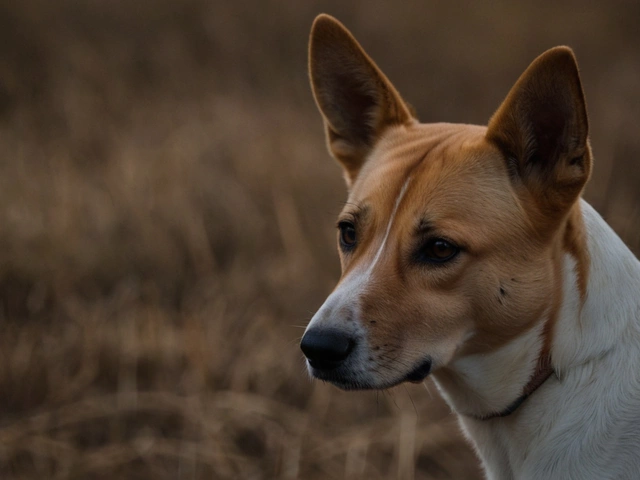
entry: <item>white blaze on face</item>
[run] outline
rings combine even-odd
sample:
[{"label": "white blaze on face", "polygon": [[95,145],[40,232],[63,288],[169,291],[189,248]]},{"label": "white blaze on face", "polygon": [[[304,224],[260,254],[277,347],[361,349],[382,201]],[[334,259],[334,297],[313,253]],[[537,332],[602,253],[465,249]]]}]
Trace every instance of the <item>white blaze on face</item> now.
[{"label": "white blaze on face", "polygon": [[384,250],[396,215],[400,204],[407,190],[409,184],[412,178],[409,176],[404,183],[395,202],[394,207],[390,216],[386,231],[381,244],[372,262],[367,270],[367,277],[369,277],[375,266],[381,257]]},{"label": "white blaze on face", "polygon": [[[371,263],[367,266],[357,266],[344,278],[318,311],[307,326],[307,330],[320,322],[326,326],[345,327],[356,330],[361,330],[358,315],[358,298],[363,287],[367,284],[376,265],[379,261],[383,254],[400,204],[405,195],[412,177],[408,177],[401,188],[395,202],[381,243]],[[334,314],[345,309],[351,310],[354,321],[348,327],[342,323],[342,315]]]}]

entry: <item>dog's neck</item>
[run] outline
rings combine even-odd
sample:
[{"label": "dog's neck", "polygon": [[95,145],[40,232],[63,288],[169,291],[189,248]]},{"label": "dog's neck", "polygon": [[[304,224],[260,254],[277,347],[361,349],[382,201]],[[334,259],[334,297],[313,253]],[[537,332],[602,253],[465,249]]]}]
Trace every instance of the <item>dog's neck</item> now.
[{"label": "dog's neck", "polygon": [[535,371],[529,381],[524,387],[521,395],[517,398],[502,411],[488,414],[481,417],[472,416],[474,419],[487,421],[497,418],[503,418],[512,414],[539,388],[555,373],[553,367],[549,352],[543,350],[539,357]]},{"label": "dog's neck", "polygon": [[543,353],[543,338],[544,322],[541,322],[527,332],[488,355],[480,354],[463,357],[453,362],[449,367],[441,369],[434,373],[434,377],[445,398],[457,413],[474,419],[486,419],[495,417],[502,417],[501,413],[508,411],[512,405],[522,397],[528,384],[536,374],[540,358]]},{"label": "dog's neck", "polygon": [[[592,362],[597,370],[597,360],[608,354],[630,328],[638,329],[640,278],[640,263],[619,238],[591,206],[582,200],[581,207],[589,256],[589,276],[586,286],[586,295],[581,295],[575,257],[568,253],[564,255],[562,267],[562,299],[549,348],[549,354],[555,374],[528,396],[516,411],[506,416],[494,415],[507,410],[511,404],[520,397],[539,369],[539,360],[545,348],[545,326],[547,319],[543,319],[527,332],[490,354],[469,356],[456,361],[448,368],[435,372],[434,377],[444,396],[456,412],[460,414],[463,424],[482,454],[503,449],[509,443],[508,439],[499,446],[491,446],[493,436],[488,433],[478,440],[476,433],[493,429],[505,421],[509,425],[530,425],[540,421],[533,417],[546,410],[554,409],[555,405],[545,403],[545,389],[562,388],[562,379],[576,367]],[[507,431],[518,432],[519,436],[525,435],[529,428],[514,428]],[[494,459],[501,456],[485,455]],[[486,464],[492,460],[484,458]]]}]

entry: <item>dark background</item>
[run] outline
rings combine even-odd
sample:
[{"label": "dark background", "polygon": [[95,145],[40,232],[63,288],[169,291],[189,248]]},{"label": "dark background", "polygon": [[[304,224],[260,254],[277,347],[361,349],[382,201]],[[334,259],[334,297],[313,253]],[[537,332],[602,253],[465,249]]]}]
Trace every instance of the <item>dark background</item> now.
[{"label": "dark background", "polygon": [[402,386],[390,392],[347,393],[309,380],[297,345],[302,329],[339,277],[333,222],[345,197],[340,170],[326,153],[322,125],[308,87],[305,56],[311,20],[320,12],[332,13],[346,24],[424,120],[485,124],[520,73],[541,51],[558,44],[572,45],[579,60],[590,116],[595,168],[586,196],[635,252],[639,252],[640,108],[640,5],[637,1],[439,2],[216,0],[83,0],[1,0],[0,17],[0,479],[205,479],[218,478],[341,479],[478,479],[475,457],[462,439],[455,420],[429,380],[425,386]]}]

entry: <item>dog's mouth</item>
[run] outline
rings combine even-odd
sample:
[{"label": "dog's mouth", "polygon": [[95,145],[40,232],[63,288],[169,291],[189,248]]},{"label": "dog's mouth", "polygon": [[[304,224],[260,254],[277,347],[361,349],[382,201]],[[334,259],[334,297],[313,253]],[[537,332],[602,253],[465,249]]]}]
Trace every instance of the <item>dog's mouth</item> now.
[{"label": "dog's mouth", "polygon": [[431,358],[427,358],[411,371],[406,377],[406,381],[413,383],[422,383],[431,372],[432,362]]},{"label": "dog's mouth", "polygon": [[410,372],[405,375],[395,379],[373,378],[369,375],[365,375],[353,372],[343,366],[327,369],[319,368],[316,364],[309,362],[311,375],[320,380],[326,381],[343,390],[382,390],[394,387],[404,382],[421,383],[426,379],[431,372],[432,366],[432,361],[430,357],[427,357],[414,367]]}]

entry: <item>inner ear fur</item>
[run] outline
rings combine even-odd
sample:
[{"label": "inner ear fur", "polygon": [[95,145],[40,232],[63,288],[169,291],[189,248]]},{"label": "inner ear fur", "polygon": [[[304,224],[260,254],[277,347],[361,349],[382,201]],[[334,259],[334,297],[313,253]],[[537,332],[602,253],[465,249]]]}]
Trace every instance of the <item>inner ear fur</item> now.
[{"label": "inner ear fur", "polygon": [[309,49],[309,72],[314,96],[325,123],[329,151],[343,166],[348,185],[352,184],[366,159],[371,149],[386,127],[413,122],[412,109],[405,104],[400,95],[347,29],[340,22],[328,15],[322,14],[315,19],[311,31]]},{"label": "inner ear fur", "polygon": [[536,204],[540,213],[546,218],[557,217],[566,213],[579,196],[590,174],[592,161],[588,138],[588,121],[585,101],[576,61],[572,50],[567,47],[556,47],[540,55],[520,77],[490,121],[487,132],[487,139],[495,144],[504,154],[513,181],[517,187],[524,186]]}]

